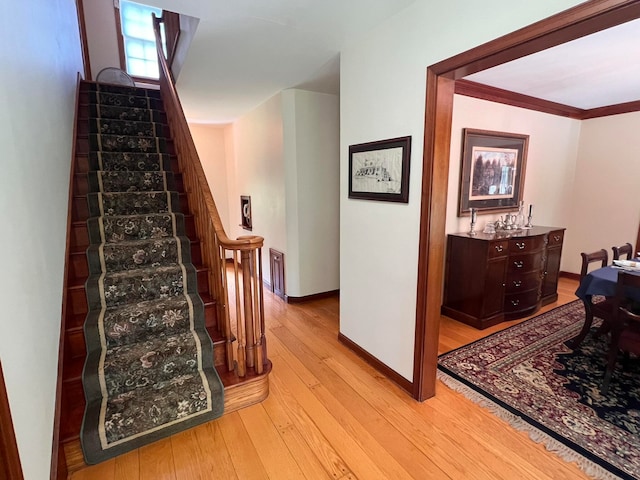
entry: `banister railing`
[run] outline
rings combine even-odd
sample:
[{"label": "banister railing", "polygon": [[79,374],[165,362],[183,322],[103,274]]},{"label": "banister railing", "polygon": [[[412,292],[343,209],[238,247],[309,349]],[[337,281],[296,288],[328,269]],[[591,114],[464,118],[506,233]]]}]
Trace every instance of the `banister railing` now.
[{"label": "banister railing", "polygon": [[175,54],[180,36],[180,15],[174,12],[164,11],[160,22],[164,24],[165,41],[166,45],[166,54],[167,64],[171,67],[173,63],[173,59]]},{"label": "banister railing", "polygon": [[[249,368],[261,375],[268,360],[266,350],[262,278],[262,254],[263,238],[258,236],[243,236],[233,240],[226,235],[177,94],[170,68],[162,48],[159,24],[164,20],[154,17],[154,27],[160,70],[160,89],[186,192],[190,209],[194,216],[197,236],[200,240],[203,264],[208,268],[210,293],[215,301],[217,328],[226,340],[226,363],[229,370],[235,370],[238,376],[245,377]],[[227,269],[227,256],[232,260],[232,268]],[[234,339],[238,343],[234,351]],[[233,292],[229,287],[234,286]]]}]

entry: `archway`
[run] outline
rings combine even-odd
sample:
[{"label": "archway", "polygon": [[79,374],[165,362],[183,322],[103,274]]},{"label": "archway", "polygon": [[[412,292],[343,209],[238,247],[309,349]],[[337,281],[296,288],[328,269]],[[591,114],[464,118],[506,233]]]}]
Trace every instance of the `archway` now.
[{"label": "archway", "polygon": [[437,354],[445,243],[445,221],[451,135],[451,122],[455,81],[463,77],[635,19],[640,18],[640,0],[594,0],[580,5],[433,65],[427,68],[423,167],[417,291],[416,322],[414,351],[413,396],[421,401],[435,395]]}]

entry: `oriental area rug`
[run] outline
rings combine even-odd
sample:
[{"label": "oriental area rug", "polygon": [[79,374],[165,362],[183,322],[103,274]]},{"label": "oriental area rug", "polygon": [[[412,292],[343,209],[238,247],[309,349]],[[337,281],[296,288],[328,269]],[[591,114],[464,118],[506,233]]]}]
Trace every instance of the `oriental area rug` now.
[{"label": "oriental area rug", "polygon": [[191,262],[191,244],[185,233],[185,221],[171,168],[166,125],[162,124],[162,104],[158,91],[129,87],[89,84],[88,101],[89,120],[88,133],[90,170],[87,175],[89,218],[87,222],[90,244],[87,253],[89,277],[85,285],[88,311],[84,327],[87,355],[82,377],[86,403],[80,437],[86,463],[97,463],[220,416],[224,409],[223,386],[213,364],[213,345],[205,327],[203,303],[198,293],[195,267]]},{"label": "oriental area rug", "polygon": [[453,351],[440,355],[438,363],[438,378],[446,385],[486,408],[518,429],[528,432],[529,436],[566,460],[574,462],[588,475],[598,479],[640,479],[640,360],[632,356],[624,363],[620,357],[608,394],[600,395],[600,389],[605,370],[609,335],[595,335],[596,326],[575,351],[565,346],[565,342],[578,334],[584,319],[584,308],[581,301],[574,301]]}]

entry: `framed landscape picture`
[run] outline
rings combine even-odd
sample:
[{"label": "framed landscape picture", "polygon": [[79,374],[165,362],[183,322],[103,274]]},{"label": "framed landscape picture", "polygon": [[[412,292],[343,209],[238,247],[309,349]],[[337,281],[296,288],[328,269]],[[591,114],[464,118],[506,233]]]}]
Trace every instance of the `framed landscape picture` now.
[{"label": "framed landscape picture", "polygon": [[411,137],[407,136],[349,146],[349,198],[408,203],[409,187],[409,173]]},{"label": "framed landscape picture", "polygon": [[461,164],[460,190],[458,216],[466,215],[473,208],[486,213],[516,210],[523,197],[527,151],[529,135],[470,129],[463,129],[463,150]]}]

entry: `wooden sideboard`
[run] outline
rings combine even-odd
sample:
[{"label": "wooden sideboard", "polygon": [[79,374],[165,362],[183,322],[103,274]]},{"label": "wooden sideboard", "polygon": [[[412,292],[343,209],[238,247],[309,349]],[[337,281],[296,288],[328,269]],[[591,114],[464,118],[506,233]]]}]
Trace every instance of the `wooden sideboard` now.
[{"label": "wooden sideboard", "polygon": [[535,313],[541,306],[556,301],[560,262],[565,228],[555,227],[534,227],[523,231],[491,234],[478,233],[474,236],[464,233],[449,234],[447,240],[444,295],[441,313],[482,330],[506,320],[516,319]]}]

